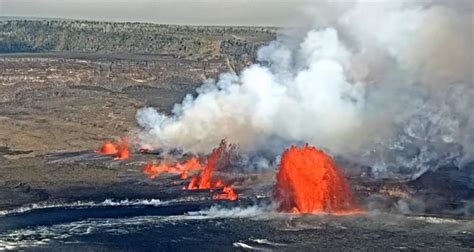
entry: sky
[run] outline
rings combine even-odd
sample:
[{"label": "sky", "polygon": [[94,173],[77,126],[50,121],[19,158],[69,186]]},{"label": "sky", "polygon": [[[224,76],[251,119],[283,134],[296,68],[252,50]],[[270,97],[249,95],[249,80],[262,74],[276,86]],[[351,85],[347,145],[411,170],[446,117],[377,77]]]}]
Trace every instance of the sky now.
[{"label": "sky", "polygon": [[117,21],[127,21],[182,24],[237,25],[281,25],[288,24],[290,20],[300,14],[308,0],[0,0],[0,16],[40,17],[78,19]]}]

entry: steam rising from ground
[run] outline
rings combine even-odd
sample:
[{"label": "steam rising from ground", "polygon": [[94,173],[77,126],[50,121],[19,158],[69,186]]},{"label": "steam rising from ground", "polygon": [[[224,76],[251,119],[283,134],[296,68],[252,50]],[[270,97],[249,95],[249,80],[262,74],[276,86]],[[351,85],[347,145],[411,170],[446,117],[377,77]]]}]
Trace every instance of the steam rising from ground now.
[{"label": "steam rising from ground", "polygon": [[473,78],[473,25],[472,12],[464,11],[454,3],[401,1],[388,1],[380,3],[358,1],[352,4],[339,3],[321,4],[313,9],[325,14],[313,13],[314,23],[310,29],[300,28],[282,34],[277,40],[259,50],[257,63],[247,68],[238,76],[230,73],[222,74],[217,81],[208,80],[199,88],[197,97],[187,96],[181,104],[175,105],[171,115],[158,112],[153,108],[143,108],[137,112],[137,121],[144,128],[138,135],[141,143],[162,148],[182,148],[188,151],[208,153],[223,138],[238,145],[247,153],[276,155],[291,143],[308,143],[324,149],[334,155],[339,155],[372,167],[375,175],[381,177],[397,175],[403,178],[415,178],[427,170],[448,164],[461,166],[474,157]]}]

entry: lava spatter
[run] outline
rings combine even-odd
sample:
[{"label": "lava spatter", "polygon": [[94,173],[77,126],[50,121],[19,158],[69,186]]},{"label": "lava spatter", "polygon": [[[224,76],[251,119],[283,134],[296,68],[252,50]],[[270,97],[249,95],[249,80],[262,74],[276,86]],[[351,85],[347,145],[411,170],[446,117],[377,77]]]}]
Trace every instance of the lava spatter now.
[{"label": "lava spatter", "polygon": [[205,162],[204,160],[205,165],[201,165],[200,160],[195,156],[183,163],[178,163],[171,165],[164,162],[157,164],[150,162],[147,163],[144,168],[144,173],[148,175],[151,180],[163,173],[179,174],[181,179],[187,179],[191,171],[200,171],[200,173],[192,177],[188,185],[182,188],[184,190],[202,190],[219,191],[211,197],[214,200],[228,200],[233,201],[238,200],[239,196],[233,187],[215,176],[214,172],[218,167],[227,165],[232,151],[234,150],[235,146],[227,144],[226,140],[222,140],[218,147],[214,148]]},{"label": "lava spatter", "polygon": [[216,169],[219,163],[223,159],[227,159],[232,146],[229,146],[225,140],[222,140],[218,147],[214,148],[212,152],[207,161],[206,165],[201,173],[192,178],[187,188],[188,190],[207,189],[212,189],[222,187],[223,185],[222,181],[218,180],[213,177],[213,173]]},{"label": "lava spatter", "polygon": [[200,174],[193,177],[190,182],[187,188],[189,190],[202,190],[206,189],[213,190],[218,190],[222,189],[222,191],[213,195],[212,198],[214,200],[226,200],[235,201],[239,199],[238,195],[231,185],[226,184],[221,180],[215,178],[214,173],[218,166],[229,162],[230,153],[236,147],[232,145],[228,145],[226,141],[222,140],[218,147],[214,148],[212,152],[207,161],[207,163],[203,170]]},{"label": "lava spatter", "polygon": [[159,176],[160,174],[165,173],[179,174],[181,179],[187,179],[190,171],[197,171],[203,169],[199,161],[196,157],[192,157],[192,158],[188,160],[183,163],[177,163],[173,165],[169,165],[164,162],[159,163],[161,164],[155,165],[151,161],[146,164],[144,168],[144,173],[148,175],[151,180]]},{"label": "lava spatter", "polygon": [[212,199],[215,200],[228,200],[233,201],[238,200],[239,196],[238,195],[235,191],[232,186],[224,186],[221,193],[216,194],[212,196]]}]

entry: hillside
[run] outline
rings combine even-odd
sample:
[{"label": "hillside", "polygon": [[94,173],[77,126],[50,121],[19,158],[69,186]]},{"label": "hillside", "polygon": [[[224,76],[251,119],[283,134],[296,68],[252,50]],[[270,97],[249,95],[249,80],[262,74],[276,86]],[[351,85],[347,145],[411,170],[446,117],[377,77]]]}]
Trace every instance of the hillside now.
[{"label": "hillside", "polygon": [[39,52],[71,52],[149,54],[170,55],[177,58],[204,60],[226,56],[231,64],[238,70],[255,59],[256,51],[258,47],[274,38],[276,29],[268,27],[224,27],[202,26],[185,26],[139,23],[120,23],[85,21],[59,20],[5,20],[0,22],[0,53]]}]

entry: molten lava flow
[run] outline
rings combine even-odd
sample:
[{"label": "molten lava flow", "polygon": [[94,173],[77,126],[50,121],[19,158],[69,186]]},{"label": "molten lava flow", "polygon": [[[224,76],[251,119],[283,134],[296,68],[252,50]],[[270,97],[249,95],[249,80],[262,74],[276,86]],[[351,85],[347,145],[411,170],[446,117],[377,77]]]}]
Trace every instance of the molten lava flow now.
[{"label": "molten lava flow", "polygon": [[277,181],[274,187],[274,197],[278,204],[278,210],[287,212],[298,213],[312,213],[325,212],[335,214],[344,214],[360,212],[358,203],[353,196],[350,186],[331,158],[322,151],[316,150],[318,149],[306,145],[300,148],[293,146],[283,153],[279,169],[276,177]]},{"label": "molten lava flow", "polygon": [[119,141],[115,142],[107,141],[97,150],[95,152],[101,155],[110,155],[114,156],[114,160],[122,160],[126,159],[130,157],[130,152],[128,143],[127,138],[123,137]]},{"label": "molten lava flow", "polygon": [[224,186],[222,193],[216,194],[212,196],[212,199],[215,200],[226,200],[235,201],[239,199],[238,195],[231,186]]},{"label": "molten lava flow", "polygon": [[222,186],[222,181],[217,180],[217,181],[213,179],[212,175],[218,164],[220,158],[225,157],[228,153],[228,147],[226,141],[222,140],[219,146],[213,150],[210,156],[207,161],[207,164],[201,174],[196,176],[192,178],[190,183],[188,186],[188,190],[207,189],[211,189],[218,188]]},{"label": "molten lava flow", "polygon": [[169,168],[167,165],[163,164],[158,165],[154,165],[153,162],[149,161],[145,166],[144,169],[144,173],[148,175],[150,179],[153,179],[157,177],[162,173],[164,172],[168,172]]},{"label": "molten lava flow", "polygon": [[189,171],[197,170],[201,170],[203,169],[199,161],[196,157],[192,157],[191,159],[187,161],[183,164],[182,165],[178,163],[176,166],[176,167],[180,172],[180,177],[181,179],[185,179],[188,178],[189,174]]},{"label": "molten lava flow", "polygon": [[144,173],[149,175],[150,179],[157,177],[162,173],[168,173],[179,174],[181,179],[186,179],[190,171],[197,170],[202,170],[202,167],[199,161],[195,156],[190,159],[182,164],[178,163],[175,165],[169,165],[163,162],[158,165],[154,165],[151,161],[147,163],[144,168]]},{"label": "molten lava flow", "polygon": [[222,193],[219,193],[212,196],[213,200],[229,200],[233,201],[238,200],[238,195],[231,186],[227,185],[221,180],[213,177],[213,173],[216,169],[218,165],[222,165],[222,162],[229,162],[229,158],[231,152],[235,146],[227,145],[226,141],[222,140],[219,146],[213,149],[213,150],[207,161],[207,163],[203,171],[198,175],[192,178],[187,188],[189,190],[203,190],[208,189],[213,190],[222,188]]}]

